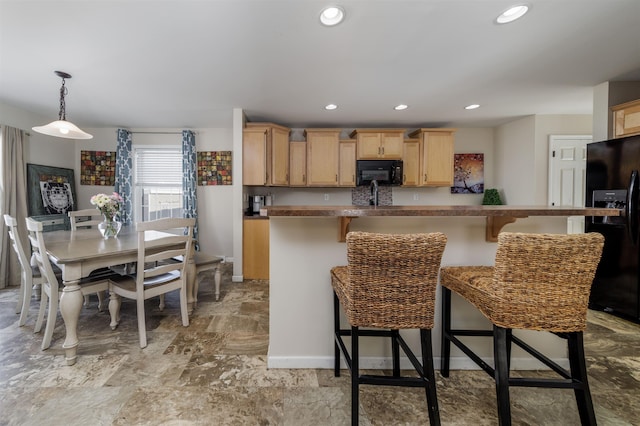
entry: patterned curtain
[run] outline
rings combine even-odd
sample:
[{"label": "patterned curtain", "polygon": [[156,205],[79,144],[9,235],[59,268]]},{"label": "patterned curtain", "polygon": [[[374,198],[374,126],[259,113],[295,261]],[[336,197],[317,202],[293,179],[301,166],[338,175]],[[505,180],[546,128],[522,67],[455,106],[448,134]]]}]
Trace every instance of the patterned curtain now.
[{"label": "patterned curtain", "polygon": [[188,218],[195,218],[196,221],[193,233],[196,241],[196,250],[199,249],[197,242],[198,237],[197,204],[197,165],[195,132],[183,129],[182,134],[183,178],[183,217]]},{"label": "patterned curtain", "polygon": [[132,220],[132,172],[133,168],[132,147],[132,135],[130,131],[122,129],[117,129],[117,136],[116,169],[115,185],[114,189],[123,199],[123,208],[120,214],[121,221],[124,225],[131,224]]}]

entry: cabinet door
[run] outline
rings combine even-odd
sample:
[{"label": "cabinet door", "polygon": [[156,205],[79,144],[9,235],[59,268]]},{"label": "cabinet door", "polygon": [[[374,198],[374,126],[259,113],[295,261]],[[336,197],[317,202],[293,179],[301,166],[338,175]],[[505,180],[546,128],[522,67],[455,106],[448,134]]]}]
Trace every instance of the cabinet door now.
[{"label": "cabinet door", "polygon": [[403,186],[419,186],[420,172],[419,168],[420,164],[420,141],[417,139],[413,140],[406,140],[403,144]]},{"label": "cabinet door", "polygon": [[394,133],[382,133],[380,137],[381,139],[381,158],[388,159],[401,159],[403,155],[403,140],[404,136],[402,131],[397,133],[393,132]]},{"label": "cabinet door", "polygon": [[338,185],[339,145],[339,132],[328,132],[319,131],[315,132],[307,132],[307,186],[320,186],[329,187]]},{"label": "cabinet door", "polygon": [[453,133],[445,132],[423,132],[421,160],[422,158],[420,181],[420,185],[431,186],[452,186],[454,174],[453,167],[454,144]]},{"label": "cabinet door", "polygon": [[243,132],[243,185],[266,185],[267,181],[266,177],[267,173],[266,169],[267,157],[266,130],[260,129],[245,129]]},{"label": "cabinet door", "polygon": [[340,141],[339,146],[339,186],[355,187],[356,160],[356,145],[355,141]]},{"label": "cabinet door", "polygon": [[636,134],[640,134],[640,100],[626,103],[612,108],[614,125],[614,138],[622,137]]},{"label": "cabinet door", "polygon": [[289,186],[306,186],[306,142],[290,142],[290,173]]},{"label": "cabinet door", "polygon": [[269,219],[245,219],[243,222],[243,277],[246,279],[269,279]]},{"label": "cabinet door", "polygon": [[357,136],[357,153],[358,159],[379,159],[381,155],[381,133],[359,133]]},{"label": "cabinet door", "polygon": [[271,162],[270,185],[275,186],[289,186],[289,132],[290,131],[278,128],[272,128],[270,131],[270,144]]}]

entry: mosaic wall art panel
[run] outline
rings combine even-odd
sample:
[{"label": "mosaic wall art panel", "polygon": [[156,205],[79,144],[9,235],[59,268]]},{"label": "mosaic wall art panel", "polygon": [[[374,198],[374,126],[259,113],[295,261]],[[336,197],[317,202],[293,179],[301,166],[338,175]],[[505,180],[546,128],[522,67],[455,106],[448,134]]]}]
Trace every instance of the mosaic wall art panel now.
[{"label": "mosaic wall art panel", "polygon": [[232,185],[232,151],[201,151],[197,152],[198,172],[198,185],[206,186],[211,185]]},{"label": "mosaic wall art panel", "polygon": [[80,169],[81,177],[81,185],[113,186],[115,183],[116,151],[87,151],[81,150],[81,165]]}]

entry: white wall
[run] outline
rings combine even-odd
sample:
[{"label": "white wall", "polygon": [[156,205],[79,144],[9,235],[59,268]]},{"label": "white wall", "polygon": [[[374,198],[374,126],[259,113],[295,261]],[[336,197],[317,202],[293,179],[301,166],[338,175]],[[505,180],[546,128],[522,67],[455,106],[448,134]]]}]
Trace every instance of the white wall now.
[{"label": "white wall", "polygon": [[495,134],[495,158],[496,186],[500,191],[503,203],[513,205],[529,205],[534,204],[534,196],[535,184],[533,179],[535,175],[535,164],[533,160],[535,156],[535,116],[529,116],[498,127]]},{"label": "white wall", "polygon": [[[199,238],[201,250],[209,253],[227,258],[233,257],[232,203],[233,185],[224,186],[197,186]],[[99,192],[109,193],[113,191],[113,187],[85,185],[79,185],[80,165],[80,154],[82,150],[102,150],[115,151],[117,146],[116,128],[84,129],[95,136],[92,140],[76,141],[73,165],[75,169],[79,208],[93,208],[89,201],[91,196]],[[233,133],[231,128],[226,129],[217,128],[213,129],[196,129],[196,151],[233,151]],[[181,145],[181,129],[164,129],[128,129],[133,132],[132,139],[132,145]],[[239,182],[239,177],[235,172],[233,176],[235,182]]]}]

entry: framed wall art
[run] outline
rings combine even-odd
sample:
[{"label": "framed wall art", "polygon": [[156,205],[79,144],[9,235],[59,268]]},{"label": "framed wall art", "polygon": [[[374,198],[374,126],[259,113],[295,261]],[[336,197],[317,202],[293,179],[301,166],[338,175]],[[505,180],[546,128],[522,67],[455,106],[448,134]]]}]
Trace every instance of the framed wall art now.
[{"label": "framed wall art", "polygon": [[451,189],[451,194],[459,194],[484,193],[484,153],[477,153],[475,154],[454,154],[454,185]]},{"label": "framed wall art", "polygon": [[68,211],[75,210],[75,203],[76,195],[74,175],[74,170],[43,165],[27,164],[27,187],[29,216],[46,215],[66,215]]},{"label": "framed wall art", "polygon": [[215,185],[232,185],[232,151],[200,151],[196,153],[198,166],[197,173],[198,185],[204,186]]},{"label": "framed wall art", "polygon": [[80,181],[80,185],[115,186],[116,151],[88,151],[82,150],[81,152]]}]

